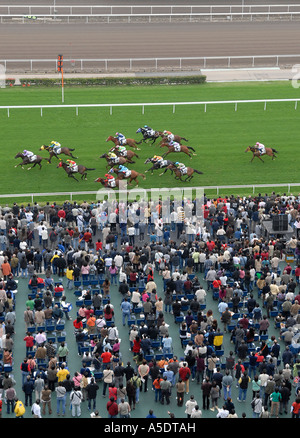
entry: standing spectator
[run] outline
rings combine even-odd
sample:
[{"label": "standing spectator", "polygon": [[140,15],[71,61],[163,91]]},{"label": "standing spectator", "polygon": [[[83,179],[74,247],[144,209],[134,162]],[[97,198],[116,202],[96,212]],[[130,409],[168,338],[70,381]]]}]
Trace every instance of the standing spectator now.
[{"label": "standing spectator", "polygon": [[238,401],[246,401],[247,392],[249,384],[251,381],[251,379],[248,374],[246,370],[245,370],[243,374],[241,376],[239,380],[239,390]]},{"label": "standing spectator", "polygon": [[[95,410],[96,408],[96,400],[97,392],[99,389],[99,387],[94,378],[92,377],[86,388],[88,403],[88,409],[91,410],[91,409]],[[92,405],[93,403],[93,407]]]},{"label": "standing spectator", "polygon": [[149,374],[150,368],[146,360],[144,359],[140,365],[138,367],[138,372],[140,376],[141,380],[141,381],[144,385],[144,392],[147,392],[148,389],[147,388]]},{"label": "standing spectator", "polygon": [[271,407],[270,413],[270,417],[272,417],[275,412],[276,419],[277,418],[279,417],[279,413],[280,403],[282,399],[282,397],[278,387],[275,387],[275,388],[274,392],[270,395]]},{"label": "standing spectator", "polygon": [[71,393],[70,396],[70,401],[72,408],[72,417],[76,417],[76,416],[80,417],[81,415],[81,406],[82,398],[83,398],[81,390],[79,389],[74,388]]},{"label": "standing spectator", "polygon": [[131,409],[129,403],[122,398],[120,403],[118,405],[118,410],[120,418],[129,418],[130,416]]},{"label": "standing spectator", "polygon": [[31,406],[32,404],[32,396],[34,389],[34,383],[30,375],[27,375],[26,380],[24,383],[22,388],[24,392],[25,396],[25,406]]},{"label": "standing spectator", "polygon": [[160,381],[161,393],[161,398],[160,402],[163,406],[165,399],[167,405],[170,404],[171,386],[171,382],[167,380],[167,376],[164,376],[161,382]]},{"label": "standing spectator", "polygon": [[118,414],[118,405],[115,400],[114,397],[111,397],[109,401],[107,403],[106,407],[108,414],[108,418],[116,418]]},{"label": "standing spectator", "polygon": [[45,415],[46,413],[46,407],[48,407],[48,412],[50,416],[52,414],[51,397],[51,391],[48,386],[49,385],[45,385],[41,395],[42,409],[42,415]]},{"label": "standing spectator", "polygon": [[194,395],[191,395],[189,400],[185,403],[185,413],[187,414],[187,418],[190,418],[194,408],[198,405],[197,401],[195,400]]},{"label": "standing spectator", "polygon": [[62,382],[59,382],[57,387],[55,389],[57,400],[57,412],[56,410],[57,416],[60,416],[60,408],[62,408],[62,416],[65,416],[66,400],[66,389]]}]

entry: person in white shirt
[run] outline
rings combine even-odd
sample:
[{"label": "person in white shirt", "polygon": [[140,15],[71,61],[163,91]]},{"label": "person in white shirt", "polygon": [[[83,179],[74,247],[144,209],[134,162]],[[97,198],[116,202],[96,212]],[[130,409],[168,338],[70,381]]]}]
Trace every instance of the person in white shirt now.
[{"label": "person in white shirt", "polygon": [[40,401],[38,398],[33,404],[31,410],[34,418],[42,418],[41,413]]},{"label": "person in white shirt", "polygon": [[218,414],[217,412],[216,418],[227,418],[229,414],[229,412],[225,407],[224,405],[223,407],[219,409],[217,408],[218,410]]}]

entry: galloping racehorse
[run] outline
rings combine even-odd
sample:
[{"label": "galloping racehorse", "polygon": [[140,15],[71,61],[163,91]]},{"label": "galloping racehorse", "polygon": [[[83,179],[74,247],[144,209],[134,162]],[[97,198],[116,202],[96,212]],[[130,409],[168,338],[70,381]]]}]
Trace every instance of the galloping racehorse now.
[{"label": "galloping racehorse", "polygon": [[114,147],[110,149],[110,152],[112,152],[116,154],[116,155],[120,157],[124,157],[130,160],[134,157],[139,158],[139,156],[132,150],[126,150],[124,154],[119,151],[117,147]]},{"label": "galloping racehorse", "polygon": [[135,132],[138,133],[142,133],[143,137],[142,142],[147,142],[150,140],[152,140],[152,144],[157,140],[155,139],[159,138],[160,134],[158,131],[153,131],[153,134],[149,134],[149,132],[146,128],[140,127],[142,128],[137,128],[139,129]]},{"label": "galloping racehorse", "polygon": [[81,175],[81,179],[83,179],[87,180],[87,171],[92,171],[97,169],[93,168],[88,168],[82,165],[76,165],[76,168],[74,169],[70,168],[68,164],[62,161],[61,160],[57,167],[58,168],[62,167],[64,169],[68,176],[78,181],[78,180],[74,175],[74,173],[78,173]]},{"label": "galloping racehorse", "polygon": [[182,152],[186,154],[192,159],[192,155],[196,155],[195,153],[191,154],[190,151],[191,149],[194,153],[195,152],[194,148],[183,145],[181,145],[178,143],[175,145],[174,145],[167,143],[163,143],[159,146],[162,147],[166,147],[168,148],[168,152],[164,153],[162,156],[164,157],[170,153],[175,152]]},{"label": "galloping racehorse", "polygon": [[267,155],[273,158],[271,159],[274,160],[274,158],[277,158],[275,154],[276,154],[279,152],[273,148],[265,148],[265,153],[263,153],[261,154],[259,150],[256,148],[252,146],[248,146],[245,151],[246,152],[251,151],[253,154],[253,158],[249,161],[252,162],[255,157],[259,158],[263,163],[264,161],[261,157],[261,155]]},{"label": "galloping racehorse", "polygon": [[122,165],[126,163],[134,164],[135,162],[127,158],[119,156],[115,159],[112,158],[106,153],[102,155],[98,158],[104,158],[106,159],[108,164],[107,167],[107,168],[111,168],[112,167],[116,164],[120,164]]},{"label": "galloping racehorse", "polygon": [[29,170],[37,165],[39,165],[39,166],[41,170],[42,164],[42,160],[46,160],[49,164],[50,163],[50,159],[49,158],[45,158],[38,155],[33,155],[32,158],[25,156],[24,155],[22,152],[18,152],[20,153],[16,154],[15,159],[20,158],[22,159],[22,162],[17,165],[14,166],[16,167],[20,166],[23,168],[24,165],[33,164],[26,170]]},{"label": "galloping racehorse", "polygon": [[[134,139],[126,138],[126,145],[127,145],[134,148],[138,150],[140,150],[137,146],[137,144],[141,144],[142,141],[138,142],[137,143]],[[108,141],[112,141],[115,145],[120,145],[118,138],[111,136],[110,136],[106,139],[107,143]]]},{"label": "galloping racehorse", "polygon": [[[160,145],[163,143],[168,142],[169,140],[168,135],[161,131],[158,131],[159,136],[163,137],[162,138]],[[177,142],[177,143],[181,144],[181,141],[187,141],[189,140],[183,137],[178,135],[174,135],[173,141]]]},{"label": "galloping racehorse", "polygon": [[[154,165],[149,169],[144,172],[146,173],[150,171],[151,171],[151,174],[153,174],[153,170],[161,169],[166,168],[170,165],[174,165],[175,163],[175,162],[168,160],[158,161],[158,162],[156,161],[152,158],[147,158],[144,163],[145,164],[151,163]],[[162,172],[159,176],[163,175],[166,172]]]},{"label": "galloping racehorse", "polygon": [[137,179],[140,175],[145,181],[146,177],[144,174],[143,174],[133,170],[130,170],[128,176],[125,176],[123,172],[122,172],[117,168],[111,168],[109,172],[113,172],[117,174],[118,176],[117,180],[118,179],[122,180],[125,179],[129,179],[129,184],[131,184],[133,180],[134,181],[135,181],[138,187],[138,179]]},{"label": "galloping racehorse", "polygon": [[[108,187],[107,184],[107,180],[104,178],[99,177],[99,178],[96,179],[95,182],[98,182],[102,184],[103,186]],[[121,179],[117,178],[116,177],[115,182],[116,186],[113,188],[119,188],[120,186],[120,181],[122,181]],[[114,187],[110,187],[108,188],[112,188]]]},{"label": "galloping racehorse", "polygon": [[67,156],[69,156],[75,159],[78,157],[73,156],[72,152],[70,152],[76,150],[71,148],[65,147],[61,147],[60,149],[56,149],[50,146],[44,145],[42,145],[40,149],[41,150],[46,150],[48,151],[50,156],[49,160],[50,163],[53,156],[54,156],[59,159],[58,155],[63,154]]},{"label": "galloping racehorse", "polygon": [[175,179],[178,179],[182,181],[190,181],[193,177],[193,173],[202,174],[204,173],[202,172],[197,170],[189,167],[186,167],[186,172],[184,175],[188,176],[183,180],[182,179],[183,174],[182,174],[181,170],[174,165],[173,166],[172,164],[168,166],[166,170],[169,169],[175,173]]}]

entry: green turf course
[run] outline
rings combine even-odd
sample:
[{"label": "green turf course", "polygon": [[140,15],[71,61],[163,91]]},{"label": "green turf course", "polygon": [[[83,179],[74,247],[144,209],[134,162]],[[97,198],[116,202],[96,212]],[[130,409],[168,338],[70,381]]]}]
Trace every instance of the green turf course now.
[{"label": "green turf course", "polygon": [[[239,104],[236,112],[234,104],[208,105],[205,113],[204,106],[177,106],[174,114],[172,105],[163,107],[145,107],[143,115],[141,107],[114,108],[111,115],[108,108],[80,108],[77,117],[74,108],[60,109],[44,109],[42,117],[39,109],[10,109],[9,118],[5,109],[0,109],[1,142],[0,194],[81,191],[98,190],[99,186],[94,179],[105,174],[105,161],[98,156],[114,145],[104,140],[118,131],[131,138],[141,139],[140,134],[136,134],[137,128],[146,124],[157,130],[167,129],[189,139],[188,145],[196,149],[197,155],[191,160],[183,154],[169,154],[170,158],[202,171],[204,175],[196,175],[190,183],[178,183],[170,173],[158,178],[158,172],[152,176],[148,173],[145,182],[141,178],[139,187],[208,186],[225,185],[299,183],[298,161],[300,104],[295,111],[294,103],[285,103],[269,103],[265,112],[263,103]],[[65,87],[65,104],[173,102],[258,99],[299,98],[299,90],[292,87],[290,82],[252,82],[248,83],[230,83],[183,86],[121,87]],[[41,144],[49,144],[51,140],[58,140],[63,146],[76,147],[77,163],[98,169],[89,173],[87,181],[77,182],[68,178],[62,169],[57,169],[55,158],[50,166],[45,161],[41,172],[37,167],[29,171],[13,167],[20,161],[13,158],[17,152],[27,148],[37,153]],[[28,105],[61,104],[61,88],[32,87],[17,87],[0,89],[0,105]],[[265,164],[256,159],[250,165],[251,153],[243,153],[248,145],[253,145],[257,140],[280,151],[277,160],[271,161],[270,157],[264,157]],[[146,158],[166,150],[142,143],[139,160],[131,168],[143,173],[147,167],[143,164]],[[48,156],[46,151],[40,151],[41,156]]]}]

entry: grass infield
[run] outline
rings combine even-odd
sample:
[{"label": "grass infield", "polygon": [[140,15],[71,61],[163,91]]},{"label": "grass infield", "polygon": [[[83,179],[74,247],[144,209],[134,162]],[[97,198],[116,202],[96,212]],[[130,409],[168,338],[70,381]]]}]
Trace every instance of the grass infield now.
[{"label": "grass infield", "polygon": [[[195,148],[197,155],[190,159],[182,153],[170,154],[170,158],[202,171],[203,175],[195,175],[190,183],[177,182],[169,171],[159,178],[157,171],[153,176],[148,172],[145,181],[139,179],[139,188],[170,187],[295,183],[299,183],[298,158],[300,105],[296,110],[293,102],[287,103],[269,103],[265,111],[263,103],[239,104],[236,112],[234,104],[208,105],[205,113],[204,106],[187,105],[177,106],[174,113],[171,105],[162,107],[145,107],[143,115],[141,107],[113,108],[111,115],[108,108],[80,108],[77,116],[74,108],[44,109],[42,117],[39,109],[11,109],[8,116],[6,109],[0,109],[1,138],[0,193],[3,194],[98,190],[99,186],[94,179],[105,174],[106,161],[98,157],[114,145],[105,141],[107,137],[119,131],[129,138],[141,139],[141,135],[136,133],[137,128],[146,124],[157,130],[166,129],[189,139],[187,145]],[[288,82],[252,82],[194,85],[138,87],[65,87],[65,104],[172,102],[295,98],[299,97],[299,91]],[[17,152],[28,149],[45,157],[49,154],[45,151],[37,152],[42,144],[49,144],[52,140],[57,140],[64,146],[75,148],[76,163],[97,169],[88,173],[88,180],[77,182],[69,178],[62,169],[57,168],[57,162],[54,158],[52,164],[43,163],[42,171],[37,167],[29,171],[14,167],[20,160],[13,159]],[[32,87],[10,87],[0,90],[0,105],[30,105],[61,104],[61,88]],[[279,151],[278,158],[272,162],[271,157],[264,157],[264,164],[257,159],[250,163],[252,154],[244,152],[248,145],[252,145],[258,141]],[[151,166],[144,164],[145,159],[167,150],[144,143],[138,153],[140,157],[135,164],[127,166],[142,173]]]}]

